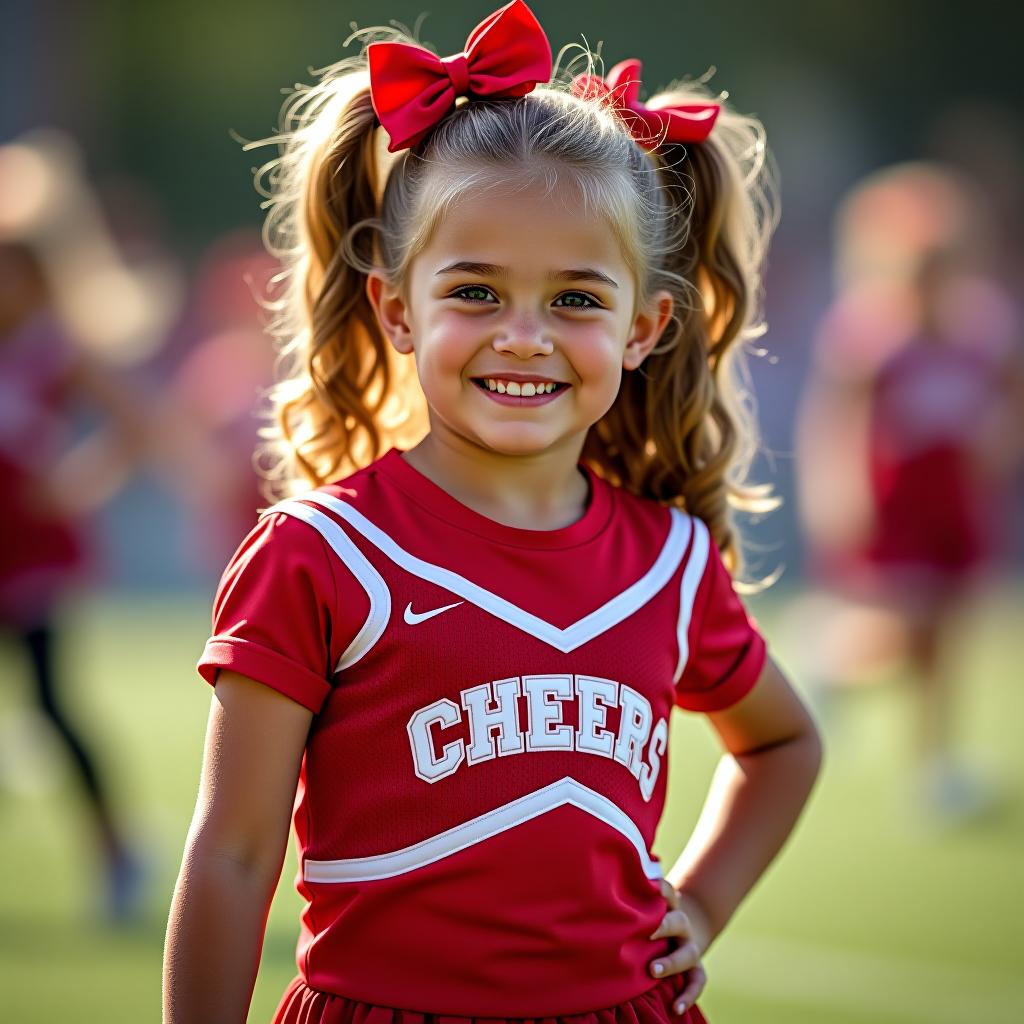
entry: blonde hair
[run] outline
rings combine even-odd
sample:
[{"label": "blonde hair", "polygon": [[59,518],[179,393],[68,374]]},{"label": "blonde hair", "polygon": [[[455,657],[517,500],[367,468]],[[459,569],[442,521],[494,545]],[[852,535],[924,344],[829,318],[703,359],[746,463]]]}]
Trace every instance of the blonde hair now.
[{"label": "blonde hair", "polygon": [[[607,215],[644,296],[666,288],[674,298],[674,320],[639,370],[624,374],[617,400],[587,436],[582,456],[601,476],[633,493],[682,508],[705,521],[731,568],[740,569],[740,555],[730,511],[763,512],[778,506],[768,486],[745,482],[757,445],[755,414],[742,344],[764,333],[759,318],[763,262],[778,211],[762,124],[723,107],[709,141],[694,145],[666,145],[649,155],[635,143],[617,117],[598,101],[572,96],[564,82],[541,88],[520,99],[462,102],[413,150],[389,156],[371,104],[365,55],[329,66],[312,87],[300,87],[283,108],[280,134],[256,144],[277,143],[281,154],[260,168],[256,182],[266,198],[265,242],[282,263],[283,294],[273,306],[282,380],[273,392],[274,418],[264,449],[268,496],[279,497],[331,481],[374,460],[386,446],[408,447],[426,433],[425,405],[411,359],[397,356],[383,337],[365,293],[365,274],[380,265],[398,285],[449,205],[496,168],[549,182],[568,178],[585,200]],[[709,98],[706,85],[687,81],[657,98],[686,103]]]}]

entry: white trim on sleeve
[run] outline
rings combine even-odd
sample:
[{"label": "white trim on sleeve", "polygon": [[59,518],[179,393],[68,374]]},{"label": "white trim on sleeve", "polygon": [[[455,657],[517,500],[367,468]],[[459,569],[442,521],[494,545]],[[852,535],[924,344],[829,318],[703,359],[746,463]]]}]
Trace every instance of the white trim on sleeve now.
[{"label": "white trim on sleeve", "polygon": [[689,643],[688,634],[697,590],[702,579],[707,565],[710,546],[709,532],[705,522],[695,517],[690,517],[692,523],[693,541],[690,554],[681,578],[679,612],[677,626],[677,638],[679,654],[676,670],[673,679],[674,685],[679,682],[689,657]]},{"label": "white trim on sleeve", "polygon": [[289,499],[266,510],[263,514],[282,513],[300,520],[315,528],[362,586],[369,600],[370,608],[366,620],[339,660],[334,672],[342,671],[359,661],[379,640],[390,618],[391,610],[391,596],[385,581],[338,524],[330,517],[301,500]]}]

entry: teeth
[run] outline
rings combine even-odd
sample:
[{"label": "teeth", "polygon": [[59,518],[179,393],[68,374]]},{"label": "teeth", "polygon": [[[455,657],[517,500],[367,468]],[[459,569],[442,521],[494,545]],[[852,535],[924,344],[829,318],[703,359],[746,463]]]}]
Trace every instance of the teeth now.
[{"label": "teeth", "polygon": [[488,390],[503,394],[507,393],[514,396],[532,397],[536,395],[554,392],[556,386],[555,382],[527,382],[522,384],[512,381],[507,382],[492,378],[485,378],[485,384]]}]

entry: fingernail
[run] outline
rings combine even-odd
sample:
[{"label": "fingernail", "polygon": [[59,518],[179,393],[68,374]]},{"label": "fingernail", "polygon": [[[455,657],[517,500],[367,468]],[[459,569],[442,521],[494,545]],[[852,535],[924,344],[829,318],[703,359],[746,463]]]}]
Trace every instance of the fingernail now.
[{"label": "fingernail", "polygon": [[654,974],[659,976],[663,974],[664,970],[664,965],[661,963],[655,963],[653,966],[653,970]]},{"label": "fingernail", "polygon": [[675,1008],[675,1012],[678,1014],[683,1014],[686,1010],[686,1006],[685,1002],[681,1001],[676,1003]]}]

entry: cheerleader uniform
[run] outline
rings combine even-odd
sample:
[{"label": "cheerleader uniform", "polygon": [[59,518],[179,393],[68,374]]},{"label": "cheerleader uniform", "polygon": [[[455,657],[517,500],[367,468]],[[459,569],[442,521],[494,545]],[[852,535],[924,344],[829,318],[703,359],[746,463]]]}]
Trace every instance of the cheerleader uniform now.
[{"label": "cheerleader uniform", "polygon": [[1005,482],[979,466],[993,439],[987,421],[993,409],[1007,402],[1003,380],[1011,363],[1017,319],[1002,293],[987,282],[966,279],[951,286],[950,311],[942,338],[922,334],[898,293],[862,294],[856,291],[837,302],[817,339],[817,359],[825,376],[863,389],[869,404],[865,449],[870,525],[861,539],[847,548],[815,552],[813,560],[818,573],[838,589],[858,598],[895,600],[900,604],[941,601],[964,588],[1005,546],[1009,525],[1000,507],[1006,503]]},{"label": "cheerleader uniform", "polygon": [[355,475],[269,509],[222,576],[200,672],[211,684],[225,667],[271,686],[314,711],[293,811],[300,861],[296,885],[305,902],[297,953],[298,976],[281,999],[274,1024],[425,1024],[428,1014],[456,1024],[472,1018],[553,1019],[572,1024],[702,1023],[696,1006],[679,1018],[671,1009],[685,976],[653,981],[648,964],[671,950],[670,940],[649,940],[668,908],[657,884],[663,869],[650,851],[666,794],[669,715],[674,705],[702,713],[726,708],[750,691],[765,664],[765,643],[734,593],[731,580],[702,521],[613,487],[582,465],[591,490],[584,517],[561,530],[535,531],[504,526],[463,506],[392,451]]},{"label": "cheerleader uniform", "polygon": [[998,535],[996,488],[976,470],[976,434],[991,402],[998,399],[996,380],[998,368],[993,351],[918,337],[882,366],[875,381],[869,439],[869,476],[875,514],[874,530],[863,553],[866,562],[896,584],[902,579],[925,590],[956,588],[992,555],[994,538]]}]

